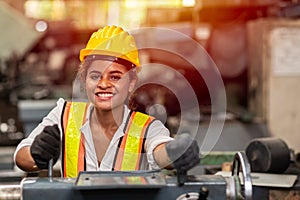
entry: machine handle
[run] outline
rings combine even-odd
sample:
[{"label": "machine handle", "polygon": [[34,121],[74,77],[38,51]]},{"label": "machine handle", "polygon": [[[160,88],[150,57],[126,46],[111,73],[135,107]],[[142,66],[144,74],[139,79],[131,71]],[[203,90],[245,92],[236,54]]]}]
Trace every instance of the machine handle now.
[{"label": "machine handle", "polygon": [[187,171],[183,170],[177,170],[177,181],[179,186],[185,185],[183,184],[186,182],[187,178]]},{"label": "machine handle", "polygon": [[53,174],[53,159],[52,157],[49,161],[48,166],[48,177],[50,182],[52,182]]},{"label": "machine handle", "polygon": [[237,152],[235,155],[233,163],[232,174],[232,176],[236,176],[239,177],[240,168],[242,171],[243,178],[244,184],[244,196],[245,200],[252,200],[252,185],[251,172],[251,168],[246,155],[244,152]]}]

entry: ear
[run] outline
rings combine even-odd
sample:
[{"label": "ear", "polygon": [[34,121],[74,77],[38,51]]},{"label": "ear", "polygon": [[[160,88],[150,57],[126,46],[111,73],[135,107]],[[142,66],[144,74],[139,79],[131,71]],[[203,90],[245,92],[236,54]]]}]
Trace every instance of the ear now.
[{"label": "ear", "polygon": [[135,74],[131,76],[128,90],[130,94],[132,92],[133,92],[134,89],[138,80],[138,76],[137,78],[136,74]]}]

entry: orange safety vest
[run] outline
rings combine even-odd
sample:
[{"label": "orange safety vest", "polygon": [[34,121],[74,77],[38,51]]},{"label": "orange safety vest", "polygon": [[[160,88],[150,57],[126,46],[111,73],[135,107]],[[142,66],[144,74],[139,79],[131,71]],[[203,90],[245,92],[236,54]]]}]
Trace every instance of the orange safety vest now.
[{"label": "orange safety vest", "polygon": [[[78,173],[85,170],[85,158],[84,137],[79,128],[86,122],[86,112],[89,104],[82,102],[66,102],[62,114],[62,122],[64,134],[63,133],[62,164],[63,176],[72,178],[77,177]],[[141,155],[145,152],[144,145],[150,123],[154,121],[154,118],[142,113],[132,111],[127,120],[124,129],[124,136],[120,140],[114,160],[112,170],[121,171],[139,170],[141,162]]]}]

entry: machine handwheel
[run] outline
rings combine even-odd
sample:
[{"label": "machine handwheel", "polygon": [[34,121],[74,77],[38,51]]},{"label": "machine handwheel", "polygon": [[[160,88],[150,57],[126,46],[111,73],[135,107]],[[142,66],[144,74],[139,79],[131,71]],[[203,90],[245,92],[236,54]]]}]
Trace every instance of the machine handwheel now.
[{"label": "machine handwheel", "polygon": [[[241,190],[241,194],[245,200],[252,200],[252,192],[253,192],[252,188],[251,169],[249,162],[245,153],[243,152],[237,152],[234,157],[232,172],[232,178],[233,176],[235,180],[239,181],[239,175],[240,169],[241,169],[243,180],[243,190]],[[235,185],[237,186],[240,185],[239,183]]]}]

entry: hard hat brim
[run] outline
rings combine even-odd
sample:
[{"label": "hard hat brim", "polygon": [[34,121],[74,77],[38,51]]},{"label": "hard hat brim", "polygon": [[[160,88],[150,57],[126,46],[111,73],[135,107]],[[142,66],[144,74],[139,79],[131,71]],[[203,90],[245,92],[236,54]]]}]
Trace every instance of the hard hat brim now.
[{"label": "hard hat brim", "polygon": [[97,55],[91,54],[93,55],[89,55],[85,57],[85,61],[102,60],[114,62],[120,64],[124,66],[128,69],[130,70],[131,69],[136,68],[136,65],[129,61],[120,57],[117,57],[109,55]]},{"label": "hard hat brim", "polygon": [[139,65],[139,63],[132,63],[132,62],[127,56],[116,52],[100,50],[88,49],[82,49],[80,52],[80,59],[81,63],[87,56],[93,55],[97,55],[101,56],[101,55],[105,56],[109,56],[118,58],[122,58],[122,59],[126,60],[131,63],[138,67]]}]

